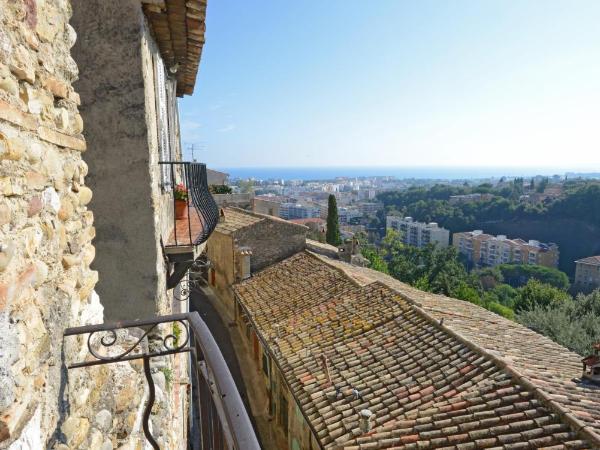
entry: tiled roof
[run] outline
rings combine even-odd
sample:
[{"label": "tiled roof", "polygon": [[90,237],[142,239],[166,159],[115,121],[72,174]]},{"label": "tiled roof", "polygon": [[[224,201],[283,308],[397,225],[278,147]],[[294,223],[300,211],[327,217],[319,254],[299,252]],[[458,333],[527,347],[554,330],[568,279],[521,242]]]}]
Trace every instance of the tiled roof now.
[{"label": "tiled roof", "polygon": [[326,221],[324,219],[318,218],[302,218],[300,219],[290,219],[289,221],[293,223],[300,224],[306,224],[313,223],[324,224]]},{"label": "tiled roof", "polygon": [[587,257],[576,261],[576,263],[581,263],[595,265],[600,265],[600,256],[590,256],[592,257]]},{"label": "tiled roof", "polygon": [[[303,252],[263,270],[234,288],[238,298],[247,311],[258,332],[267,343],[312,429],[325,448],[369,449],[392,448],[518,449],[523,448],[600,448],[600,402],[600,388],[571,381],[581,375],[581,362],[578,356],[525,328],[469,303],[421,292],[380,273]],[[372,430],[365,435],[359,431],[358,412],[366,408],[375,413]],[[352,394],[353,388],[359,392],[359,398]]]},{"label": "tiled roof", "polygon": [[230,234],[243,228],[265,220],[264,217],[248,213],[237,208],[228,207],[223,209],[225,219],[219,222],[215,230],[216,232],[220,232],[224,234]]},{"label": "tiled roof", "polygon": [[292,222],[273,216],[256,213],[239,208],[233,207],[228,207],[223,209],[224,219],[220,221],[215,230],[224,234],[231,234],[242,229],[264,221],[268,221],[282,224],[286,226],[295,228],[300,232],[304,232],[308,229],[304,225],[292,223]]},{"label": "tiled roof", "polygon": [[205,39],[205,23],[207,0],[143,0],[145,14],[151,25],[162,56],[168,68],[179,66],[176,73],[177,83],[177,96],[192,95],[194,88],[200,60]]}]

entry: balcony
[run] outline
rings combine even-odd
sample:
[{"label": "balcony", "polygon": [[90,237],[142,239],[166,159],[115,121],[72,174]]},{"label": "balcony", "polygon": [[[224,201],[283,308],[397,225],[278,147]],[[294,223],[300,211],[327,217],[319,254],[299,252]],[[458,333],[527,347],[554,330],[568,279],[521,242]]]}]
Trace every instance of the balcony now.
[{"label": "balcony", "polygon": [[185,273],[202,252],[204,248],[204,244],[217,225],[219,217],[219,209],[213,197],[208,188],[206,170],[206,165],[198,163],[165,161],[160,163],[163,173],[163,185],[169,191],[172,210],[172,224],[166,236],[163,236],[163,246],[165,254],[172,267],[167,280],[167,288],[174,288],[183,277]]},{"label": "balcony", "polygon": [[[89,352],[78,361],[67,361],[68,371],[97,365],[118,363],[142,359],[148,395],[142,420],[142,427],[149,446],[155,450],[161,449],[150,431],[150,416],[155,400],[155,389],[150,362],[153,358],[179,354],[188,354],[191,389],[189,395],[190,411],[188,415],[189,449],[196,450],[261,450],[249,417],[228,367],[210,331],[196,311],[144,320],[123,321],[112,324],[92,325],[66,329],[64,334],[65,338],[84,338]],[[142,330],[141,336],[133,344],[125,338],[129,329]],[[175,323],[182,332],[178,337],[173,334],[160,335],[159,328],[173,329]],[[149,346],[149,338],[156,344]]]}]

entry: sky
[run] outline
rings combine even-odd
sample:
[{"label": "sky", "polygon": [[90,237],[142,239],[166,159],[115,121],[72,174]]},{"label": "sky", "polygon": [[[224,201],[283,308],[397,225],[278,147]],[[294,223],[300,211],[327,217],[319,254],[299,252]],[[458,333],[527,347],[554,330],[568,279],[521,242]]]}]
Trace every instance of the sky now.
[{"label": "sky", "polygon": [[194,94],[179,101],[183,146],[194,144],[195,158],[214,167],[451,166],[551,167],[600,171],[600,1],[510,0],[374,0],[369,2],[353,0],[208,0],[206,40]]}]

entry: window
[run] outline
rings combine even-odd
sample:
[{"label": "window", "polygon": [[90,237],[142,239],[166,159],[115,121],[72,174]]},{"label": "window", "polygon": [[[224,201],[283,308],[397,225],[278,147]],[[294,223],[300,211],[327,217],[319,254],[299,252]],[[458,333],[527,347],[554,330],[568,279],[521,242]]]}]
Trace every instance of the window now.
[{"label": "window", "polygon": [[[172,82],[167,77],[163,61],[157,52],[154,56],[155,82],[156,111],[159,161],[171,161],[171,145],[169,121],[169,110],[168,103],[169,97],[168,93],[171,89]],[[160,165],[161,177],[161,185],[163,189],[167,190],[171,188],[171,177],[169,165]]]},{"label": "window", "polygon": [[282,389],[280,393],[279,408],[279,422],[283,429],[285,435],[288,436],[288,403]]},{"label": "window", "polygon": [[262,359],[262,369],[266,377],[267,376],[268,378],[269,374],[269,362],[267,353],[263,352]]}]

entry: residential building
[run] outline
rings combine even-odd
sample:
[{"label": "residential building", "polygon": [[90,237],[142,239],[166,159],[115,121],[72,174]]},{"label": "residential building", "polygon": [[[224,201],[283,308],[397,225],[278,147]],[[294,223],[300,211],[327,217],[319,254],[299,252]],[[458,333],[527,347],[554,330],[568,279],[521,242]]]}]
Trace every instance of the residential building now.
[{"label": "residential building", "polygon": [[277,217],[280,217],[281,213],[280,208],[281,202],[275,197],[258,196],[253,199],[252,204],[252,211],[260,214],[264,214]]},{"label": "residential building", "polygon": [[493,194],[487,193],[471,193],[473,194],[454,195],[450,196],[449,201],[450,204],[458,204],[471,202],[488,201],[494,197]]},{"label": "residential building", "polygon": [[485,233],[480,229],[468,232],[460,232],[453,235],[453,245],[457,248],[458,252],[466,257],[468,261],[478,266],[495,266],[501,264],[532,264],[550,267],[557,267],[559,260],[559,250],[557,245],[553,243],[542,243],[536,240],[509,239],[504,235],[493,236]]},{"label": "residential building", "polygon": [[305,248],[308,229],[306,226],[292,223],[286,220],[269,215],[260,214],[232,207],[223,209],[221,219],[208,241],[206,254],[211,267],[208,272],[208,284],[213,287],[229,314],[233,317],[234,305],[231,289],[233,284],[250,276],[254,273]]},{"label": "residential building", "polygon": [[[196,0],[181,8],[176,0],[161,2],[163,6],[141,2],[106,2],[102,0],[72,0],[73,10],[72,24],[80,38],[73,48],[73,57],[79,65],[79,79],[75,85],[81,97],[80,113],[86,125],[85,134],[88,150],[84,156],[89,168],[88,184],[94,193],[90,206],[95,215],[96,255],[93,267],[101,273],[96,288],[103,302],[106,321],[141,318],[170,312],[169,290],[176,286],[185,269],[203,250],[203,245],[194,245],[197,236],[181,222],[179,231],[175,228],[173,190],[177,184],[185,184],[191,199],[202,197],[191,193],[206,183],[206,167],[197,163],[182,163],[177,97],[192,94],[204,39],[203,9],[206,1]],[[196,208],[189,213],[196,227],[204,220],[198,213],[202,208]]]},{"label": "residential building", "polygon": [[[338,220],[340,225],[344,225],[353,224],[359,222],[363,215],[359,210],[355,208],[345,207],[338,207]],[[326,219],[327,214],[323,215]],[[325,208],[326,212],[328,208]]]},{"label": "residential building", "polygon": [[600,287],[600,256],[591,256],[575,261],[576,265],[575,278],[575,288],[581,291],[588,292]]},{"label": "residential building", "polygon": [[366,215],[372,215],[370,216],[376,215],[379,211],[383,210],[384,206],[383,203],[377,202],[362,202],[358,204],[358,208],[361,213],[361,214]]},{"label": "residential building", "polygon": [[315,218],[295,219],[290,219],[290,222],[306,226],[309,230],[309,233],[314,236],[320,236],[324,237],[326,232],[326,221],[319,217]]},{"label": "residential building", "polygon": [[312,205],[286,202],[287,203],[281,203],[279,207],[279,216],[283,219],[287,220],[292,219],[317,218],[321,216],[321,210],[320,206],[316,205]]},{"label": "residential building", "polygon": [[503,318],[471,303],[421,292],[383,274],[305,251],[270,266],[233,286],[236,305],[236,331],[260,376],[255,382],[271,419],[268,433],[276,439],[276,449],[359,448],[383,448],[502,447],[508,439],[513,448],[597,448],[600,444],[600,413],[590,399],[598,398],[598,388],[591,382],[579,382],[582,376],[593,379],[582,366],[580,357],[517,323]]},{"label": "residential building", "polygon": [[376,198],[377,192],[375,189],[359,189],[357,195],[359,200],[373,200]]},{"label": "residential building", "polygon": [[394,230],[400,233],[400,239],[407,245],[418,247],[423,247],[429,244],[433,244],[440,247],[447,247],[449,244],[449,231],[439,226],[434,222],[426,223],[414,221],[412,217],[386,216],[386,230]]},{"label": "residential building", "polygon": [[[218,221],[218,210],[207,188],[205,165],[181,162],[176,96],[192,95],[204,39],[206,1],[62,0],[28,1],[0,0],[0,317],[0,448],[9,450],[147,448],[186,449],[190,440],[208,449],[208,435],[229,448],[243,440],[244,448],[259,449],[252,427],[230,373],[208,330],[197,313],[190,313],[184,287],[186,274]],[[190,199],[179,212],[188,212],[187,220],[175,214],[174,185],[182,184]],[[227,398],[195,395],[210,389],[226,393]],[[202,368],[191,354],[196,352],[203,357]]]},{"label": "residential building", "polygon": [[207,181],[209,186],[214,185],[228,185],[229,174],[211,169],[207,169]]}]

